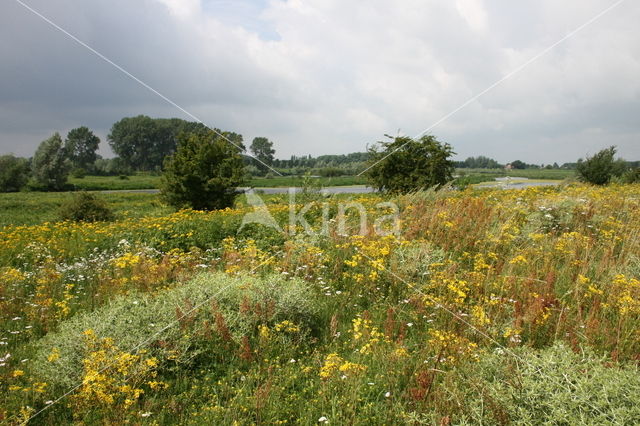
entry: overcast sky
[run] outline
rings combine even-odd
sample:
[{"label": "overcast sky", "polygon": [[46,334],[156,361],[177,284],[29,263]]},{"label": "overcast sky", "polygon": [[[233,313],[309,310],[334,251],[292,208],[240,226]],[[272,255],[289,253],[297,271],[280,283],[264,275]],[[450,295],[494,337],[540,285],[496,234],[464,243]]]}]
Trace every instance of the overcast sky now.
[{"label": "overcast sky", "polygon": [[[414,136],[612,5],[616,0],[537,0],[533,1],[449,0],[364,1],[334,0],[22,0],[30,6],[209,125],[242,133],[248,143],[256,136],[265,136],[275,142],[276,156],[360,152],[387,133]],[[616,144],[620,155],[632,161],[640,158],[640,1],[627,0],[432,129],[431,133],[454,146],[460,159],[483,154],[505,163],[517,159],[536,163],[567,162]],[[57,131],[63,133],[82,124],[92,128],[102,139],[101,154],[111,156],[106,137],[112,124],[122,117],[143,114],[158,117],[191,118],[66,36],[13,0],[0,1],[0,152],[31,156],[40,141]]]}]

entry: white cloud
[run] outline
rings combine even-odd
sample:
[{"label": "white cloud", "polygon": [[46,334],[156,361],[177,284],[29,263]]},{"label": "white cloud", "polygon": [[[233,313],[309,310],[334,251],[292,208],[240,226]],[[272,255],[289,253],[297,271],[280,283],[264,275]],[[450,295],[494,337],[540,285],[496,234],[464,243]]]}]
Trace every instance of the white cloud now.
[{"label": "white cloud", "polygon": [[[610,0],[528,1],[516,4],[463,0],[452,2],[413,0],[401,3],[375,0],[365,3],[334,0],[247,1],[230,3],[193,0],[95,1],[66,0],[58,6],[44,0],[33,0],[33,5],[164,94],[213,125],[243,133],[246,139],[264,135],[276,141],[277,156],[359,151],[386,133],[415,135],[609,5]],[[640,125],[636,118],[640,108],[640,39],[636,23],[640,20],[640,4],[627,2],[436,127],[432,133],[453,144],[461,156],[486,154],[506,162],[518,157],[529,162],[572,161],[602,139],[602,147],[618,141],[621,155],[640,159]],[[109,124],[128,114],[181,115],[179,111],[135,84],[19,7],[0,6],[0,54],[7,60],[0,63],[0,107],[14,111],[0,120],[0,150],[30,154],[38,142],[33,136],[84,124],[107,134]],[[16,139],[26,146],[15,148]]]},{"label": "white cloud", "polygon": [[471,28],[475,31],[480,32],[485,32],[488,27],[488,18],[485,10],[483,6],[482,0],[456,0],[456,8],[460,14]]},{"label": "white cloud", "polygon": [[201,4],[200,0],[157,0],[168,8],[170,12],[179,18],[183,19],[195,17],[201,10]]}]

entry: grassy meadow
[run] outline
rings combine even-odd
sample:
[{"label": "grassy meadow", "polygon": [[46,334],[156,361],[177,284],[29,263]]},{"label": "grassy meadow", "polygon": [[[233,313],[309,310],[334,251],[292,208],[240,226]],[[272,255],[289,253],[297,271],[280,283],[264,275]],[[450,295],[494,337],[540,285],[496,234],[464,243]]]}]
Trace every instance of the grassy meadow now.
[{"label": "grassy meadow", "polygon": [[[68,181],[75,189],[90,191],[159,189],[161,182],[161,178],[159,175],[137,174],[123,178],[116,176],[86,176],[82,178],[69,177]],[[290,186],[301,187],[305,185],[305,178],[297,176],[276,176],[272,178],[254,178],[248,181],[245,185],[259,188],[262,187],[286,187]],[[322,186],[334,186],[363,185],[367,183],[365,177],[349,176],[342,176],[340,177],[328,177],[312,178],[313,182]]]},{"label": "grassy meadow", "polygon": [[[101,194],[118,218],[112,222],[85,223],[57,222],[56,210],[68,194],[0,194],[0,423],[13,424],[363,424],[636,424],[640,423],[640,185],[597,187],[574,184],[518,190],[476,189],[420,192],[396,198],[379,194],[343,195],[324,198],[307,195],[294,207],[298,213],[304,202],[316,201],[304,216],[317,232],[324,216],[335,219],[339,203],[360,202],[368,216],[366,235],[358,235],[357,209],[347,209],[347,229],[337,229],[329,219],[327,232],[311,235],[285,227],[291,211],[285,194],[265,197],[265,204],[285,232],[253,223],[243,226],[243,215],[255,211],[240,198],[235,208],[211,212],[169,210],[154,194]],[[374,221],[389,213],[377,204],[396,202],[401,220],[399,233],[374,233]]]},{"label": "grassy meadow", "polygon": [[[123,177],[117,176],[88,176],[81,178],[70,177],[68,181],[75,189],[91,191],[118,190],[133,190],[156,189],[160,187],[161,179],[160,175],[142,174],[137,174],[130,176]],[[507,171],[499,169],[457,169],[456,173],[465,175],[471,184],[491,181],[498,177],[504,177],[509,176],[540,180],[562,180],[576,176],[574,170],[549,169],[531,169]],[[248,181],[245,185],[258,188],[265,187],[301,187],[305,185],[305,178],[300,176],[275,176],[270,178],[262,177],[257,177]],[[320,177],[311,179],[315,184],[323,186],[340,186],[363,185],[367,184],[366,178],[359,176],[341,176],[337,177]]]}]

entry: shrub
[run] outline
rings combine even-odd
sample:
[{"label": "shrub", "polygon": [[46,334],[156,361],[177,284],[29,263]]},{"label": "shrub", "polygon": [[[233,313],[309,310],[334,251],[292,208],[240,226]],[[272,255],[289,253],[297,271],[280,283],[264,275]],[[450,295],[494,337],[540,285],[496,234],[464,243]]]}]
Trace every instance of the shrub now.
[{"label": "shrub", "polygon": [[217,134],[211,132],[207,135],[193,134],[180,134],[177,152],[166,160],[161,193],[163,199],[176,208],[192,208],[198,210],[210,210],[221,209],[233,206],[236,197],[238,192],[236,188],[242,184],[244,177],[244,164],[237,148]]},{"label": "shrub", "polygon": [[388,191],[394,193],[406,193],[435,186],[443,185],[452,180],[452,176],[455,169],[450,157],[455,154],[449,144],[440,142],[433,136],[423,136],[419,141],[406,137],[395,137],[392,142],[380,142],[378,147],[374,146],[370,150],[369,168],[367,172],[367,176],[372,186],[381,191]]},{"label": "shrub", "polygon": [[[162,292],[156,295],[142,294],[119,298],[93,312],[80,314],[61,324],[58,331],[49,334],[39,341],[33,365],[34,373],[52,385],[74,386],[80,382],[82,373],[82,362],[86,354],[83,333],[91,329],[97,338],[112,338],[120,350],[132,352],[142,345],[149,355],[165,360],[170,355],[175,363],[185,365],[199,355],[212,350],[211,341],[198,345],[197,336],[207,324],[215,324],[217,313],[221,314],[231,339],[239,341],[245,336],[252,334],[260,324],[270,324],[288,320],[308,330],[317,322],[317,309],[313,294],[302,280],[286,280],[278,276],[269,276],[262,278],[247,275],[234,277],[221,273],[203,273],[188,283]],[[243,306],[251,306],[251,312],[243,312]],[[50,361],[52,352],[56,354],[55,361]]]},{"label": "shrub", "polygon": [[640,377],[637,366],[610,365],[590,351],[575,353],[560,343],[549,349],[535,351],[527,347],[516,351],[517,359],[503,351],[484,357],[469,378],[468,388],[463,391],[469,393],[465,399],[465,404],[469,412],[468,419],[472,424],[514,422],[520,424],[637,424],[640,419]]},{"label": "shrub", "polygon": [[628,171],[624,174],[622,175],[621,180],[622,183],[629,183],[627,184],[636,183],[640,183],[640,168],[635,168]]},{"label": "shrub", "polygon": [[76,168],[71,171],[71,176],[75,178],[82,179],[86,177],[87,173],[85,169],[80,167]]},{"label": "shrub", "polygon": [[4,155],[0,157],[0,192],[16,192],[21,190],[26,184],[28,180],[29,170],[29,162],[25,159],[16,157],[12,155]]},{"label": "shrub", "polygon": [[597,185],[603,185],[608,184],[615,173],[615,171],[621,169],[614,159],[616,151],[615,145],[600,151],[592,157],[587,157],[587,160],[579,159],[576,168],[578,176],[581,181]]},{"label": "shrub", "polygon": [[321,177],[337,177],[342,175],[343,173],[344,172],[340,169],[335,167],[325,167],[327,168],[322,168],[319,173]]},{"label": "shrub", "polygon": [[60,219],[65,220],[89,222],[104,221],[109,221],[114,219],[114,215],[110,208],[107,206],[106,202],[95,195],[87,192],[79,192],[73,196],[73,198],[62,205],[60,209]]}]

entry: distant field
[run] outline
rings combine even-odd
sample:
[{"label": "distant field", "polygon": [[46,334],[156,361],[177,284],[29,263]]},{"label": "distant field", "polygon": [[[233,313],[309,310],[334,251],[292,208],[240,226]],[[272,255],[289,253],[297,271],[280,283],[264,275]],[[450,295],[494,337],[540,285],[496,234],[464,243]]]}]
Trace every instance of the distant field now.
[{"label": "distant field", "polygon": [[108,190],[122,190],[145,189],[154,189],[159,187],[161,177],[154,175],[136,175],[130,176],[123,180],[118,176],[87,176],[82,179],[70,177],[68,182],[80,190],[89,190],[93,191]]},{"label": "distant field", "polygon": [[[126,190],[149,189],[155,189],[159,188],[161,180],[161,176],[145,175],[133,175],[124,180],[117,176],[87,176],[84,178],[70,178],[69,183],[75,186],[76,189],[81,190],[99,191],[104,190]],[[256,178],[249,181],[246,185],[256,187],[272,187],[303,186],[303,178],[295,176],[287,176],[285,177],[263,178]],[[334,186],[361,185],[366,183],[365,178],[354,176],[342,176],[344,177],[316,178],[322,186]]]},{"label": "distant field", "polygon": [[561,180],[575,176],[575,170],[551,169],[530,169],[506,171],[501,169],[456,169],[456,173],[462,173],[468,176],[499,177],[504,177],[508,176],[515,177],[522,177],[530,179],[540,179]]},{"label": "distant field", "polygon": [[[69,192],[55,193],[6,193],[0,194],[0,228],[9,225],[33,225],[45,222],[54,222],[59,220],[59,211],[61,204],[72,198],[73,194]],[[162,204],[157,194],[133,193],[108,193],[100,195],[113,210],[118,219],[136,217],[155,216],[167,214],[174,210]]]},{"label": "distant field", "polygon": [[[301,177],[293,176],[283,176],[285,177],[263,178],[255,178],[248,182],[249,186],[258,187],[281,187],[296,186],[298,187],[303,186],[305,180]],[[340,177],[334,177],[326,178],[322,177],[318,178],[312,178],[317,181],[323,186],[338,186],[361,185],[366,184],[366,180],[364,177],[352,176],[342,176]]]}]

